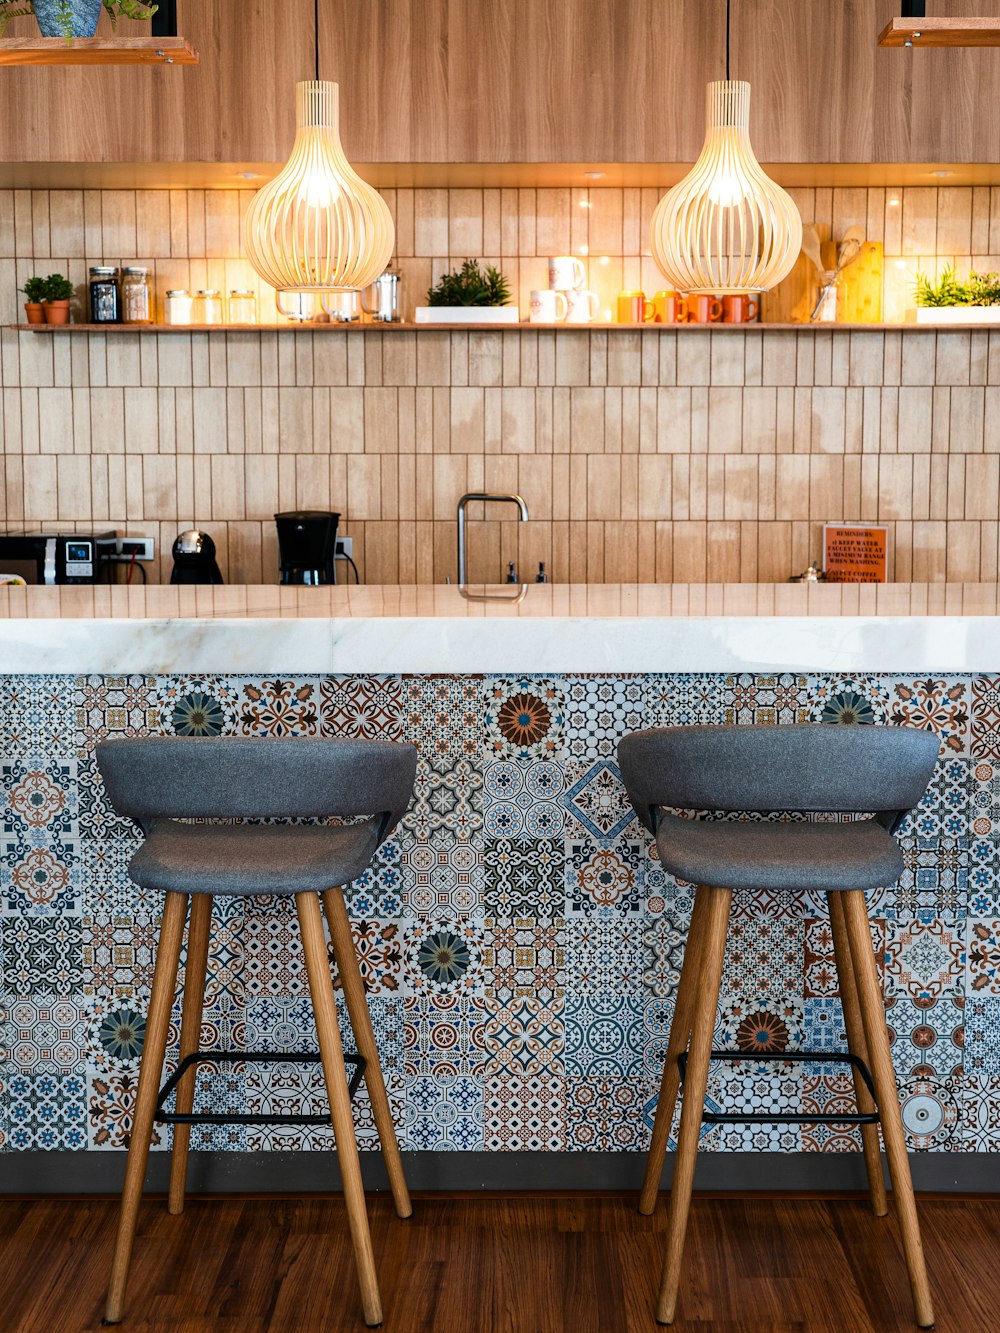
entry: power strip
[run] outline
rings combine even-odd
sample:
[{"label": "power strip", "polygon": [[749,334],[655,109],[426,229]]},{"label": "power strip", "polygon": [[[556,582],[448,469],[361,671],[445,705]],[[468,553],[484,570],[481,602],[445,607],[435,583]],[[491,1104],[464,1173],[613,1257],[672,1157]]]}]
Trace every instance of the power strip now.
[{"label": "power strip", "polygon": [[150,537],[125,535],[113,538],[101,543],[100,555],[111,562],[130,563],[134,559],[138,561],[153,561],[155,540]]}]

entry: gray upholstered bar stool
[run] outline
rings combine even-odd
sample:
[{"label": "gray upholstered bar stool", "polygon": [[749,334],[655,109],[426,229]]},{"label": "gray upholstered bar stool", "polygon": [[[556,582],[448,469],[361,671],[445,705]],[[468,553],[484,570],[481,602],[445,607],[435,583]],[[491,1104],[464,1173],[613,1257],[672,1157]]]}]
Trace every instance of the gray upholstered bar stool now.
[{"label": "gray upholstered bar stool", "polygon": [[[904,865],[893,834],[926,790],[938,753],[938,737],[919,730],[869,726],[698,726],[644,731],[623,739],[618,752],[622,775],[639,819],[654,836],[664,869],[697,886],[639,1208],[646,1215],[653,1211],[678,1092],[683,1078],[682,1107],[669,1209],[668,1239],[657,1310],[658,1322],[673,1323],[700,1128],[703,1122],[817,1122],[822,1116],[705,1114],[704,1105],[710,1058],[740,1058],[711,1048],[733,889],[805,889],[827,891],[849,1051],[842,1056],[798,1052],[797,1056],[851,1063],[859,1114],[829,1116],[831,1122],[860,1124],[873,1209],[878,1216],[888,1212],[877,1132],[881,1123],[918,1326],[932,1328],[933,1317],[883,1005],[868,922],[865,891],[895,883]],[[704,820],[681,817],[671,811],[867,814],[874,817],[841,822]]]},{"label": "gray upholstered bar stool", "polygon": [[[412,1212],[341,886],[359,877],[403,814],[411,798],[416,765],[415,747],[390,742],[326,739],[154,738],[107,741],[97,746],[97,762],[114,808],[140,823],[146,839],[128,867],[136,884],[166,893],[105,1320],[108,1324],[122,1320],[126,1285],[154,1119],[176,1123],[168,1208],[178,1214],[183,1207],[190,1125],[206,1118],[193,1115],[195,1066],[201,1058],[241,1058],[245,1052],[198,1053],[213,896],[294,894],[299,923],[366,1323],[376,1327],[382,1318],[341,1039],[318,894],[322,894],[336,962],[360,1056],[350,1059],[364,1075],[399,1217]],[[178,1071],[158,1096],[189,897],[191,906]],[[332,816],[368,816],[363,822],[337,826],[313,823],[189,823],[193,819],[325,819]],[[176,1111],[168,1116],[161,1106],[176,1085]],[[275,1117],[223,1117],[239,1123],[270,1123]],[[315,1123],[316,1117],[294,1117],[295,1123]],[[316,1060],[309,1055],[274,1058]]]}]

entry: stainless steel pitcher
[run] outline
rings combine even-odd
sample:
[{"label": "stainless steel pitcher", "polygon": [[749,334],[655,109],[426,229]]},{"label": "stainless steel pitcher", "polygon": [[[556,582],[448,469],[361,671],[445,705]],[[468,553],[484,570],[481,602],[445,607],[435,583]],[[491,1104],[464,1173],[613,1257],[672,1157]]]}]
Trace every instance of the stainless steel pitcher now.
[{"label": "stainless steel pitcher", "polygon": [[[371,315],[376,322],[401,322],[401,288],[402,274],[391,270],[385,270],[361,296],[362,305],[365,312]],[[368,291],[374,289],[373,305],[369,305],[365,298]]]}]

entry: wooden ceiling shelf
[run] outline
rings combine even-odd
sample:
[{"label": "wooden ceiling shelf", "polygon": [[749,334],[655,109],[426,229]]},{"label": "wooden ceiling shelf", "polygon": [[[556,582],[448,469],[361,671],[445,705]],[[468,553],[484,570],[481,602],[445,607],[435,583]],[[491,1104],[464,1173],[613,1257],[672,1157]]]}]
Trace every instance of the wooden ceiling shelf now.
[{"label": "wooden ceiling shelf", "polygon": [[181,37],[105,38],[99,37],[73,39],[35,37],[31,38],[8,38],[0,40],[0,65],[13,66],[130,65],[165,66],[199,64],[199,54],[188,41]]},{"label": "wooden ceiling shelf", "polygon": [[950,18],[926,17],[922,18],[895,18],[885,27],[879,36],[878,45],[882,47],[910,47],[917,49],[928,47],[985,47],[1000,46],[1000,18]]}]

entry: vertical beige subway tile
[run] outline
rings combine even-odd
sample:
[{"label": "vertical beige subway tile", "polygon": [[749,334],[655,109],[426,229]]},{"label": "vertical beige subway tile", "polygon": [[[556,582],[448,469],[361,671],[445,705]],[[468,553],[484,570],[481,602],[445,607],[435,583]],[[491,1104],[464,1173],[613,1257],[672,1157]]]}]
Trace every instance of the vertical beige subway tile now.
[{"label": "vertical beige subway tile", "polygon": [[879,521],[892,520],[909,520],[914,517],[912,506],[913,500],[913,457],[907,454],[885,455],[878,462],[878,503],[877,516]]},{"label": "vertical beige subway tile", "polygon": [[138,190],[136,194],[136,234],[137,254],[154,259],[170,257],[172,252],[170,192],[165,190]]},{"label": "vertical beige subway tile", "polygon": [[683,335],[678,335],[677,352],[677,384],[682,385],[709,385],[711,381],[711,355],[709,339],[711,335],[701,331],[690,331]]},{"label": "vertical beige subway tile", "polygon": [[[464,259],[484,255],[484,210],[483,191],[479,189],[456,189],[447,191],[448,221],[448,233],[447,254]],[[497,248],[492,247],[491,252]]]},{"label": "vertical beige subway tile", "polygon": [[678,583],[703,583],[708,581],[708,528],[705,522],[675,522],[673,524],[672,565],[672,579]]},{"label": "vertical beige subway tile", "polygon": [[414,190],[414,252],[415,256],[440,257],[449,255],[449,234],[448,191],[443,189],[421,189]]},{"label": "vertical beige subway tile", "polygon": [[587,386],[589,382],[589,339],[587,333],[566,333],[555,339],[555,384],[563,386]]},{"label": "vertical beige subway tile", "polygon": [[970,381],[971,351],[971,334],[967,332],[949,332],[937,335],[935,383],[939,385],[967,385]]},{"label": "vertical beige subway tile", "polygon": [[626,253],[624,242],[624,192],[619,188],[596,188],[589,191],[590,212],[589,219],[590,236],[589,242],[591,257],[602,255],[615,256]]},{"label": "vertical beige subway tile", "polygon": [[745,381],[745,337],[742,333],[714,332],[709,334],[710,346],[710,382],[713,386],[722,385],[742,385]]},{"label": "vertical beige subway tile", "polygon": [[735,387],[713,387],[707,390],[708,402],[708,450],[712,453],[740,453],[742,446],[742,421],[743,391]]},{"label": "vertical beige subway tile", "polygon": [[990,186],[977,186],[972,189],[971,244],[972,254],[985,254],[990,252]]},{"label": "vertical beige subway tile", "polygon": [[590,454],[587,461],[587,517],[591,519],[618,519],[621,515],[621,460],[617,457]]},{"label": "vertical beige subway tile", "polygon": [[757,387],[763,384],[763,334],[759,331],[747,331],[744,337],[744,370],[743,383],[747,386]]},{"label": "vertical beige subway tile", "polygon": [[487,188],[482,191],[482,248],[484,253],[501,256],[506,255],[507,251],[503,248],[501,222],[501,191],[497,188]]},{"label": "vertical beige subway tile", "polygon": [[927,255],[937,253],[937,190],[932,188],[922,188],[906,187],[902,192],[902,220],[901,255]]},{"label": "vertical beige subway tile", "polygon": [[794,386],[797,381],[797,335],[793,332],[765,330],[762,336],[762,384],[770,386]]},{"label": "vertical beige subway tile", "polygon": [[903,212],[901,187],[886,188],[885,195],[884,238],[883,243],[885,257],[902,255]]},{"label": "vertical beige subway tile", "polygon": [[972,253],[972,227],[973,193],[971,187],[950,187],[937,190],[937,215],[935,252],[944,255],[963,255]]},{"label": "vertical beige subway tile", "polygon": [[723,518],[728,521],[757,519],[758,515],[758,478],[757,459],[749,455],[744,456],[731,454],[724,458],[724,476],[722,486]]},{"label": "vertical beige subway tile", "polygon": [[187,190],[187,253],[191,258],[206,256],[206,203],[204,190]]},{"label": "vertical beige subway tile", "polygon": [[611,385],[638,385],[642,383],[641,348],[641,334],[637,331],[617,332],[607,335],[596,335],[602,336],[607,347],[607,383]]},{"label": "vertical beige subway tile", "polygon": [[49,196],[49,222],[51,253],[55,256],[69,258],[81,258],[86,257],[84,223],[83,192],[79,190],[53,190]]},{"label": "vertical beige subway tile", "polygon": [[547,257],[569,254],[571,244],[570,221],[571,192],[567,189],[536,189],[535,194],[535,248],[531,253]]}]

